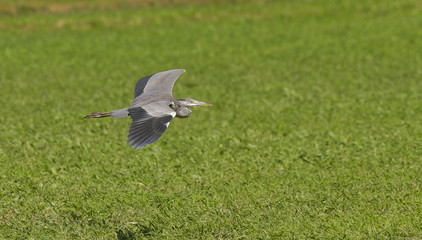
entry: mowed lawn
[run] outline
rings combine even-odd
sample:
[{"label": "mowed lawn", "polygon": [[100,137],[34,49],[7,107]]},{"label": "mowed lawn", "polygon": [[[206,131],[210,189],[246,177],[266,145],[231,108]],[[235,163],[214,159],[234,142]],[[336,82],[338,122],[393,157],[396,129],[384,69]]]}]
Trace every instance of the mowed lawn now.
[{"label": "mowed lawn", "polygon": [[[114,4],[101,7],[57,3],[56,8],[33,8],[23,5],[12,9],[13,1],[5,1],[0,23],[0,239],[313,239],[422,239],[422,4],[412,0],[298,1],[252,1],[235,4],[209,1],[205,4],[169,3],[157,6]],[[136,81],[140,78],[157,72],[177,68],[188,70],[176,82],[173,94],[179,98],[189,97],[215,104],[212,108],[197,107],[189,118],[173,120],[161,139],[141,150],[130,149],[126,142],[131,119],[84,119],[85,114],[98,111],[108,111],[129,106]],[[39,0],[48,6],[54,2]]]}]

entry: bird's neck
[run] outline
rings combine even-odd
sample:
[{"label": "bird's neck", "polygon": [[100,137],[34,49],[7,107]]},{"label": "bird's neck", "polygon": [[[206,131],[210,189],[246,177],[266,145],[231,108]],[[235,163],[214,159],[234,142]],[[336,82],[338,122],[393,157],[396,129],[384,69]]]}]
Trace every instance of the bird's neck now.
[{"label": "bird's neck", "polygon": [[184,118],[188,117],[191,113],[192,112],[188,107],[184,106],[180,107],[179,107],[175,109],[176,113],[176,116],[180,118]]}]

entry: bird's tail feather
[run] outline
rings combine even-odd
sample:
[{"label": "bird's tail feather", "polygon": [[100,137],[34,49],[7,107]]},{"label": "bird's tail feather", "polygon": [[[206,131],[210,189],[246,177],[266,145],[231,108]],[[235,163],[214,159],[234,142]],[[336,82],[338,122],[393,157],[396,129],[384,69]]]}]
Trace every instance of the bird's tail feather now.
[{"label": "bird's tail feather", "polygon": [[109,117],[111,116],[110,112],[96,112],[92,113],[88,115],[85,116],[86,119],[91,118],[100,118]]},{"label": "bird's tail feather", "polygon": [[118,118],[116,119],[126,117],[130,114],[129,113],[128,108],[123,108],[125,109],[120,109],[111,111],[110,113],[113,118]]}]

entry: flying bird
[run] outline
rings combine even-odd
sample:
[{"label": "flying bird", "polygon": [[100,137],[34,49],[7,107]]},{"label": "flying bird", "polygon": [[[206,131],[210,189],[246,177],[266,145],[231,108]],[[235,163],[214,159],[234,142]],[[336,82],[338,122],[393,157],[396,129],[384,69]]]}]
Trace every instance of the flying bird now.
[{"label": "flying bird", "polygon": [[185,118],[189,116],[192,111],[188,107],[195,106],[214,106],[211,104],[189,98],[177,99],[172,96],[172,89],[175,82],[179,76],[186,71],[182,69],[175,69],[154,74],[143,78],[138,81],[135,87],[134,95],[134,99],[129,107],[108,112],[95,112],[84,117],[87,118],[95,118],[112,117],[117,119],[129,116],[133,119],[130,127],[128,137],[128,144],[131,144],[130,148],[140,149],[147,145],[157,141],[168,127],[170,122],[174,117]]}]

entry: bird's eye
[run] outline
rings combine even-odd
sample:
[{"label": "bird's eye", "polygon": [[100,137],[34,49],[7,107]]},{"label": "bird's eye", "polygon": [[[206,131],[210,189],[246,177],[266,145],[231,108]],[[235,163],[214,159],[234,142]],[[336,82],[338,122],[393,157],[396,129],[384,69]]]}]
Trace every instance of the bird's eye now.
[{"label": "bird's eye", "polygon": [[172,102],[170,102],[169,107],[174,108],[174,103]]}]

